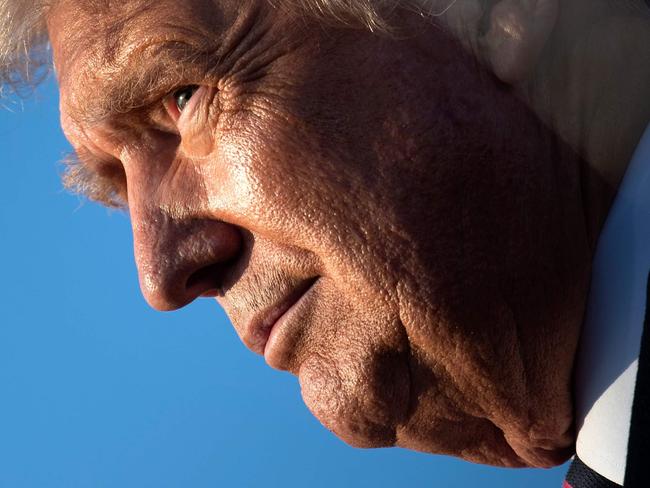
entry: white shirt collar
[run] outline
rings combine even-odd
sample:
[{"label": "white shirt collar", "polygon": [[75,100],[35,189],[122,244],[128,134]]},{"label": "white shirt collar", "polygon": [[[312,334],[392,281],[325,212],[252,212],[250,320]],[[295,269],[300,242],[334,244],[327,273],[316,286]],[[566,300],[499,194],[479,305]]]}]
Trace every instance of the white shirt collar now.
[{"label": "white shirt collar", "polygon": [[591,288],[576,367],[576,387],[577,455],[588,466],[603,476],[622,485],[624,479],[631,413],[646,303],[647,280],[650,267],[650,126],[648,126],[629,165],[598,242],[593,268]]}]

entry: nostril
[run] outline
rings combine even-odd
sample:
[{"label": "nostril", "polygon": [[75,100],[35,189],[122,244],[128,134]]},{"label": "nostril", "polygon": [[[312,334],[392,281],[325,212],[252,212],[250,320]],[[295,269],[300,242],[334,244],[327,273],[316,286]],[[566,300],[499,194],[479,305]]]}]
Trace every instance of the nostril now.
[{"label": "nostril", "polygon": [[225,263],[217,263],[203,267],[191,274],[187,280],[186,285],[186,292],[193,297],[197,297],[206,294],[221,294],[222,284],[222,276],[225,267]]}]

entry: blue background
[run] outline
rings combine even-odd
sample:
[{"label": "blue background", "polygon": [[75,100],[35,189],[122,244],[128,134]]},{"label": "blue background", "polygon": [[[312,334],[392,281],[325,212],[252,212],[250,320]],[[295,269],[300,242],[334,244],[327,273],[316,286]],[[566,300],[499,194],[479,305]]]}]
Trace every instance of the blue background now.
[{"label": "blue background", "polygon": [[0,209],[0,249],[2,260],[0,287],[0,488],[153,487],[421,487],[561,487],[566,466],[550,470],[507,470],[475,465],[446,457],[426,455],[399,449],[359,450],[348,447],[323,428],[304,407],[295,377],[272,370],[242,345],[216,302],[203,298],[181,311],[163,314],[149,309],[140,294],[132,253],[129,220],[124,213],[106,210],[62,191],[58,161],[70,149],[59,128],[56,87],[50,79],[33,97],[21,103],[6,101],[0,113],[0,139],[2,146]]}]

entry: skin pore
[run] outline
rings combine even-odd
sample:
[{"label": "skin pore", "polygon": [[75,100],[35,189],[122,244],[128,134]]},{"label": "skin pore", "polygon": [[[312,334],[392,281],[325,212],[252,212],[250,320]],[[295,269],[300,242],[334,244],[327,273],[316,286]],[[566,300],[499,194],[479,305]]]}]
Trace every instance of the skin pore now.
[{"label": "skin pore", "polygon": [[[142,292],[153,308],[175,310],[200,296],[217,297],[247,347],[264,354],[269,365],[298,375],[306,405],[326,427],[352,445],[370,447],[395,445],[503,466],[550,466],[566,460],[573,448],[571,374],[587,292],[593,245],[633,144],[619,141],[614,164],[601,168],[596,141],[586,124],[561,125],[573,105],[555,102],[574,95],[561,89],[562,65],[544,46],[563,45],[563,14],[541,10],[548,24],[534,23],[534,2],[493,1],[487,27],[465,1],[435,24],[408,10],[398,11],[394,20],[413,35],[392,37],[360,30],[328,26],[260,0],[188,1],[181,10],[176,2],[135,0],[119,4],[60,0],[49,13],[48,25],[60,87],[62,124],[86,171],[128,203]],[[268,318],[290,297],[302,296],[285,327],[268,339]],[[182,111],[175,107],[175,92],[187,86],[198,87]],[[507,21],[518,23],[520,45],[504,41]],[[543,79],[535,78],[539,66],[557,66]]]}]

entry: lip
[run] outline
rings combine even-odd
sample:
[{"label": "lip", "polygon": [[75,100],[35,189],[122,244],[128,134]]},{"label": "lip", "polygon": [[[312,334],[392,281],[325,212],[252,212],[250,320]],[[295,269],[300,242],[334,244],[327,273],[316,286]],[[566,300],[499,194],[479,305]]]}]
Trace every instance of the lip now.
[{"label": "lip", "polygon": [[267,356],[267,345],[272,333],[279,322],[285,322],[285,318],[292,312],[317,281],[317,276],[302,282],[283,298],[270,307],[255,315],[246,328],[247,332],[245,342],[252,351],[262,355]]},{"label": "lip", "polygon": [[304,330],[302,318],[309,314],[313,301],[314,290],[317,286],[319,279],[315,277],[299,298],[276,321],[270,332],[269,336],[265,345],[264,354],[266,363],[273,368],[285,371],[290,371],[290,362],[292,355],[295,355],[297,342],[300,336],[300,331]]}]

